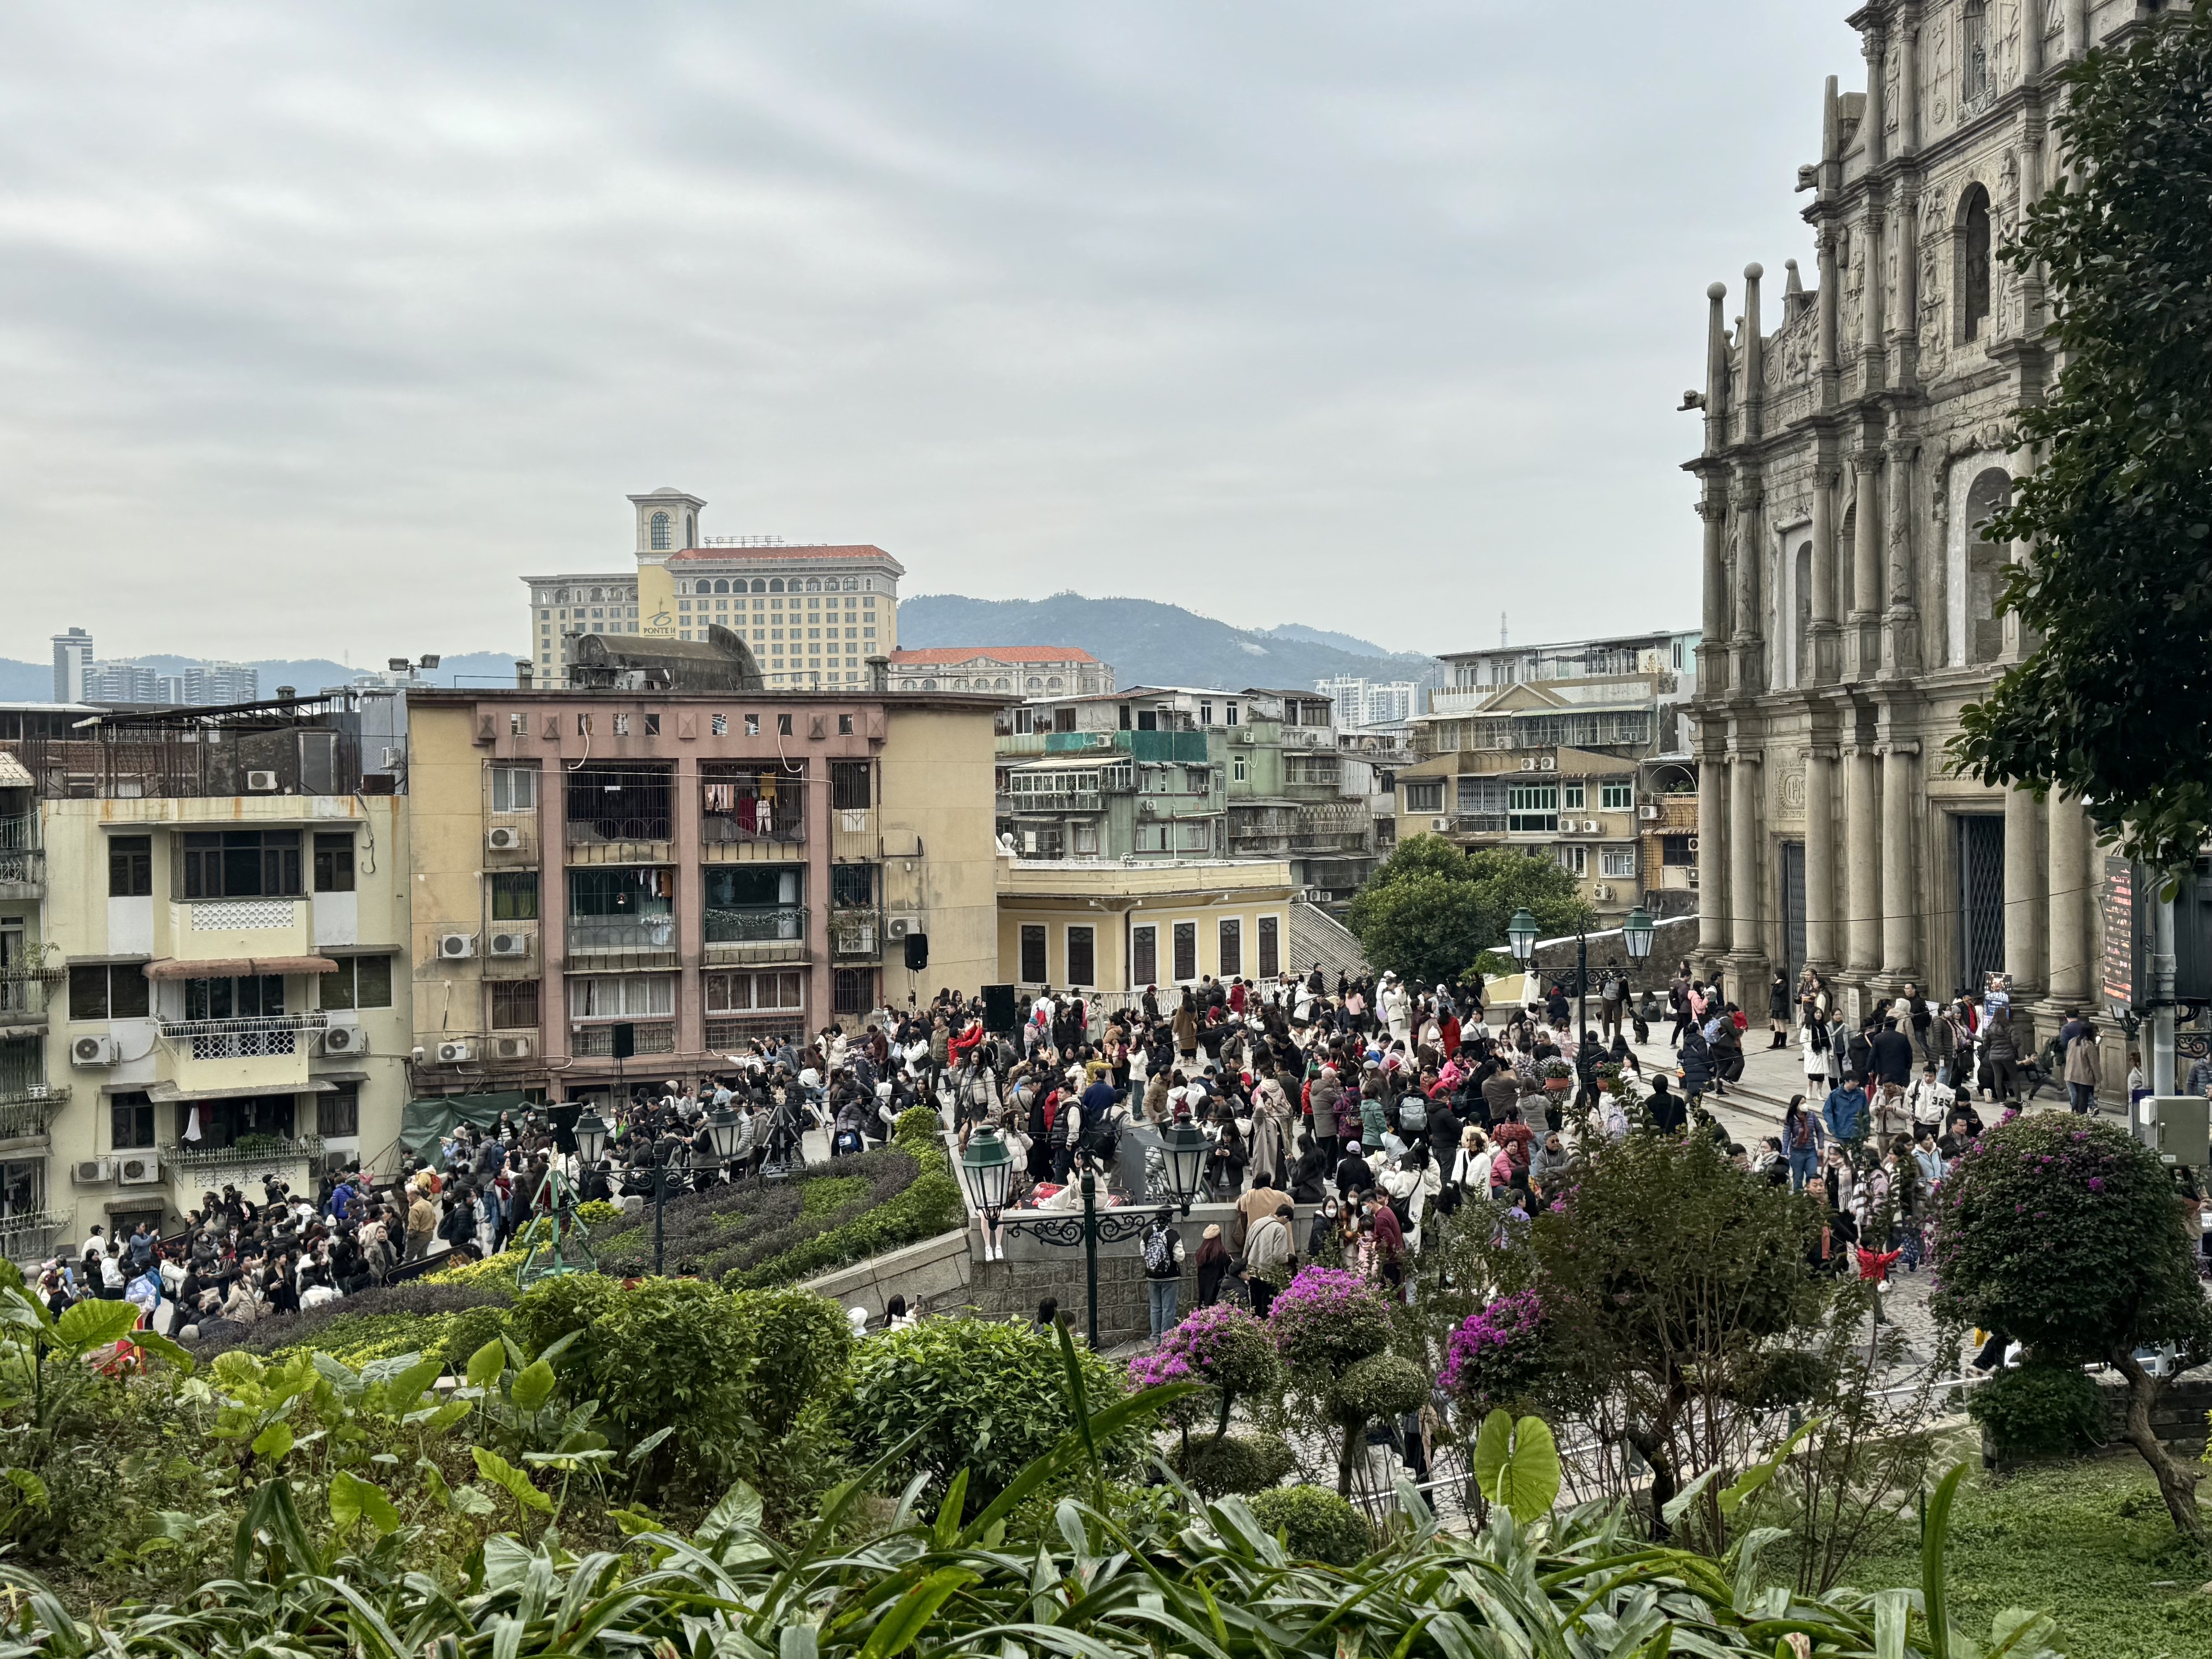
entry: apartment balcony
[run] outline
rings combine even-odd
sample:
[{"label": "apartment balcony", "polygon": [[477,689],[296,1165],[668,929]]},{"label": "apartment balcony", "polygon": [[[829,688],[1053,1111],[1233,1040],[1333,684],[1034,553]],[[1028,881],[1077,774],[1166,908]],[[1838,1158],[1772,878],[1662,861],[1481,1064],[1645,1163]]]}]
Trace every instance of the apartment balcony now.
[{"label": "apartment balcony", "polygon": [[0,901],[33,901],[42,897],[46,890],[46,854],[42,848],[0,850]]},{"label": "apartment balcony", "polygon": [[848,963],[877,961],[880,958],[884,933],[881,912],[872,908],[840,908],[832,911],[830,928],[832,960]]},{"label": "apartment balcony", "polygon": [[170,903],[169,954],[180,963],[299,957],[313,955],[312,904],[307,898],[298,896],[195,900]]},{"label": "apartment balcony", "polygon": [[[185,1141],[162,1144],[156,1151],[164,1169],[184,1172],[276,1172],[281,1179],[291,1179],[289,1169],[309,1164],[324,1155],[325,1141],[319,1134],[293,1137],[248,1133],[225,1146],[213,1146]],[[235,1173],[226,1173],[225,1180],[235,1180]]]},{"label": "apartment balcony", "polygon": [[570,916],[567,921],[567,952],[570,967],[674,965],[677,949],[677,921],[672,914]]},{"label": "apartment balcony", "polygon": [[788,859],[787,848],[805,844],[804,780],[772,771],[766,773],[743,771],[708,773],[701,781],[701,839],[703,855],[711,861],[741,861],[749,858]]},{"label": "apartment balcony", "polygon": [[19,1082],[15,1093],[8,1092],[5,1079],[0,1079],[0,1143],[33,1139],[47,1135],[52,1122],[69,1101],[70,1091],[66,1086],[51,1089],[43,1085],[28,1085],[37,1092],[27,1092]]},{"label": "apartment balcony", "polygon": [[831,858],[836,862],[878,862],[882,857],[881,819],[876,808],[833,808],[830,813]]},{"label": "apartment balcony", "polygon": [[782,1036],[804,1037],[808,1023],[804,1009],[793,1008],[777,1012],[764,1012],[708,1018],[705,1024],[705,1045],[711,1053],[731,1053],[756,1039],[770,1039]]},{"label": "apartment balcony", "polygon": [[52,989],[61,982],[62,974],[57,969],[12,969],[0,971],[0,1031],[18,1032],[45,1028],[48,1021],[48,1006]]},{"label": "apartment balcony", "polygon": [[156,1030],[169,1050],[163,1070],[180,1097],[246,1090],[272,1093],[297,1092],[310,1083],[308,1061],[314,1049],[314,1034],[326,1028],[327,1016],[319,1011],[299,1014],[197,1021],[160,1021]]},{"label": "apartment balcony", "polygon": [[809,912],[805,907],[775,907],[755,909],[708,907],[704,912],[704,962],[710,965],[769,964],[802,963],[809,960],[808,929]]},{"label": "apartment balcony", "polygon": [[635,1055],[671,1054],[676,1052],[675,1029],[673,1020],[640,1020],[572,1024],[570,1054],[580,1058],[612,1058],[615,1053],[615,1028],[626,1023],[632,1030]]},{"label": "apartment balcony", "polygon": [[571,865],[608,864],[617,865],[670,863],[673,857],[673,825],[665,816],[655,818],[612,817],[568,821],[564,830],[567,862]]},{"label": "apartment balcony", "polygon": [[54,1237],[71,1221],[71,1213],[43,1206],[0,1214],[0,1255],[21,1265],[41,1260],[52,1254]]}]

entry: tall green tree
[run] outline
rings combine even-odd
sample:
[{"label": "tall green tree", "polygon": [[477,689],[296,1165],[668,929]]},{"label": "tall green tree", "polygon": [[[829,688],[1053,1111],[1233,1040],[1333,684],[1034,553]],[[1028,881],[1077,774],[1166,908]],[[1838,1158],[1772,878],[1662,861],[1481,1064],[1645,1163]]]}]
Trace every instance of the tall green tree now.
[{"label": "tall green tree", "polygon": [[1402,841],[1354,897],[1346,920],[1370,963],[1420,985],[1455,981],[1482,952],[1504,945],[1507,922],[1515,910],[1526,905],[1546,933],[1568,933],[1591,915],[1572,877],[1554,861],[1510,849],[1462,850],[1442,836],[1423,833]]},{"label": "tall green tree", "polygon": [[2023,442],[2041,451],[2041,464],[1986,532],[1993,540],[2031,539],[2036,556],[2010,572],[2003,602],[2041,643],[1965,714],[1953,751],[1963,769],[1986,783],[2056,787],[2087,802],[2097,826],[2134,856],[2167,869],[2191,860],[2212,824],[2212,774],[2204,767],[2212,686],[2212,0],[2195,0],[2118,48],[2095,51],[2061,73],[2069,98],[2055,121],[2069,177],[2028,210],[2022,234],[2000,257],[2024,272],[2041,267],[2054,313],[2046,342],[2065,354],[2054,395],[2019,416]]}]

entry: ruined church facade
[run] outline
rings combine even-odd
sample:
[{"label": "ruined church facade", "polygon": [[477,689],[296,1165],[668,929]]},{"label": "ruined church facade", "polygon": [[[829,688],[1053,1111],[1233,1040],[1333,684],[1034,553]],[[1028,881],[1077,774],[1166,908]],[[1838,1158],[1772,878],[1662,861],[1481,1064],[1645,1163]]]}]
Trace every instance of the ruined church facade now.
[{"label": "ruined church facade", "polygon": [[[2055,377],[2039,281],[1997,258],[2029,204],[2057,178],[2055,71],[2085,51],[2143,26],[2154,8],[2128,0],[1874,0],[1853,15],[1866,64],[1863,91],[1826,89],[1820,161],[1798,171],[1817,276],[1809,288],[1788,260],[1777,329],[1765,330],[1761,266],[1751,264],[1733,328],[1723,283],[1709,289],[1707,385],[1685,402],[1704,410],[1704,451],[1686,466],[1700,480],[1704,609],[1697,717],[1700,958],[1757,1018],[1772,975],[1815,965],[1843,987],[1845,1012],[1909,984],[1941,996],[2004,970],[2043,1040],[2063,1008],[2093,1004],[2100,852],[2078,802],[1988,788],[1947,771],[1960,711],[2033,644],[1995,605],[2006,564],[2029,551],[1980,535],[2036,458],[2014,447],[2015,411],[2045,397]],[[2122,1080],[2124,1056],[2106,1045],[2107,1093]]]}]

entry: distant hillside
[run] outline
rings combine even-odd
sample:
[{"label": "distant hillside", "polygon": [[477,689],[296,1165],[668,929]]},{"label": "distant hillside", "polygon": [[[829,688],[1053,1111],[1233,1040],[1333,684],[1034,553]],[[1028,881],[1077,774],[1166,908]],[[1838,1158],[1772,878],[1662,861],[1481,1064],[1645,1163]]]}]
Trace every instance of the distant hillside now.
[{"label": "distant hillside", "polygon": [[954,595],[921,596],[900,601],[898,616],[900,644],[908,647],[1073,645],[1115,666],[1120,684],[1180,685],[1220,690],[1309,688],[1318,679],[1343,675],[1430,684],[1442,682],[1437,659],[1417,653],[1384,654],[1362,640],[1290,625],[1265,632],[1240,629],[1172,605],[1134,599],[1088,599],[1069,592],[1040,600],[988,601]]},{"label": "distant hillside", "polygon": [[[330,659],[264,659],[252,664],[258,670],[261,696],[274,696],[277,686],[288,684],[304,694],[348,684],[355,675],[377,665],[347,665]],[[509,653],[489,652],[444,656],[438,669],[420,675],[424,683],[442,687],[513,684],[516,658]],[[50,701],[53,695],[52,665],[0,659],[0,702]],[[150,653],[137,660],[173,672],[199,659]]]}]

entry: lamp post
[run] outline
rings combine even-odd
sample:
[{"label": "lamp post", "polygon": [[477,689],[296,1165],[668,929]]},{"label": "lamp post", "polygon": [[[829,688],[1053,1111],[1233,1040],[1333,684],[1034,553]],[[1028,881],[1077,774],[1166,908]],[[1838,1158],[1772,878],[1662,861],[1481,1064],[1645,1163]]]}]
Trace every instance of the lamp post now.
[{"label": "lamp post", "polygon": [[[1018,1224],[1031,1236],[1048,1243],[1071,1245],[1081,1242],[1085,1252],[1087,1336],[1093,1351],[1099,1347],[1097,1249],[1100,1243],[1116,1243],[1139,1237],[1150,1213],[1098,1213],[1096,1175],[1086,1151],[1082,1157],[1079,1188],[1084,1210],[1079,1221],[1073,1218],[1042,1218]],[[989,1226],[995,1229],[1004,1206],[1012,1160],[1010,1150],[996,1129],[984,1124],[972,1131],[962,1159],[962,1176],[969,1198]],[[1207,1149],[1204,1133],[1185,1116],[1161,1132],[1170,1202],[1187,1218],[1199,1188]]]},{"label": "lamp post", "polygon": [[1639,904],[1632,909],[1623,924],[1624,942],[1632,966],[1632,976],[1635,969],[1648,959],[1655,938],[1655,923]]},{"label": "lamp post", "polygon": [[734,1181],[729,1168],[735,1159],[743,1129],[743,1118],[732,1106],[726,1104],[708,1117],[707,1129],[714,1152],[726,1178]]},{"label": "lamp post", "polygon": [[972,1204],[984,1218],[986,1261],[993,1259],[994,1237],[1006,1200],[1012,1164],[1012,1150],[999,1128],[986,1122],[972,1129],[961,1155],[961,1176]]}]

